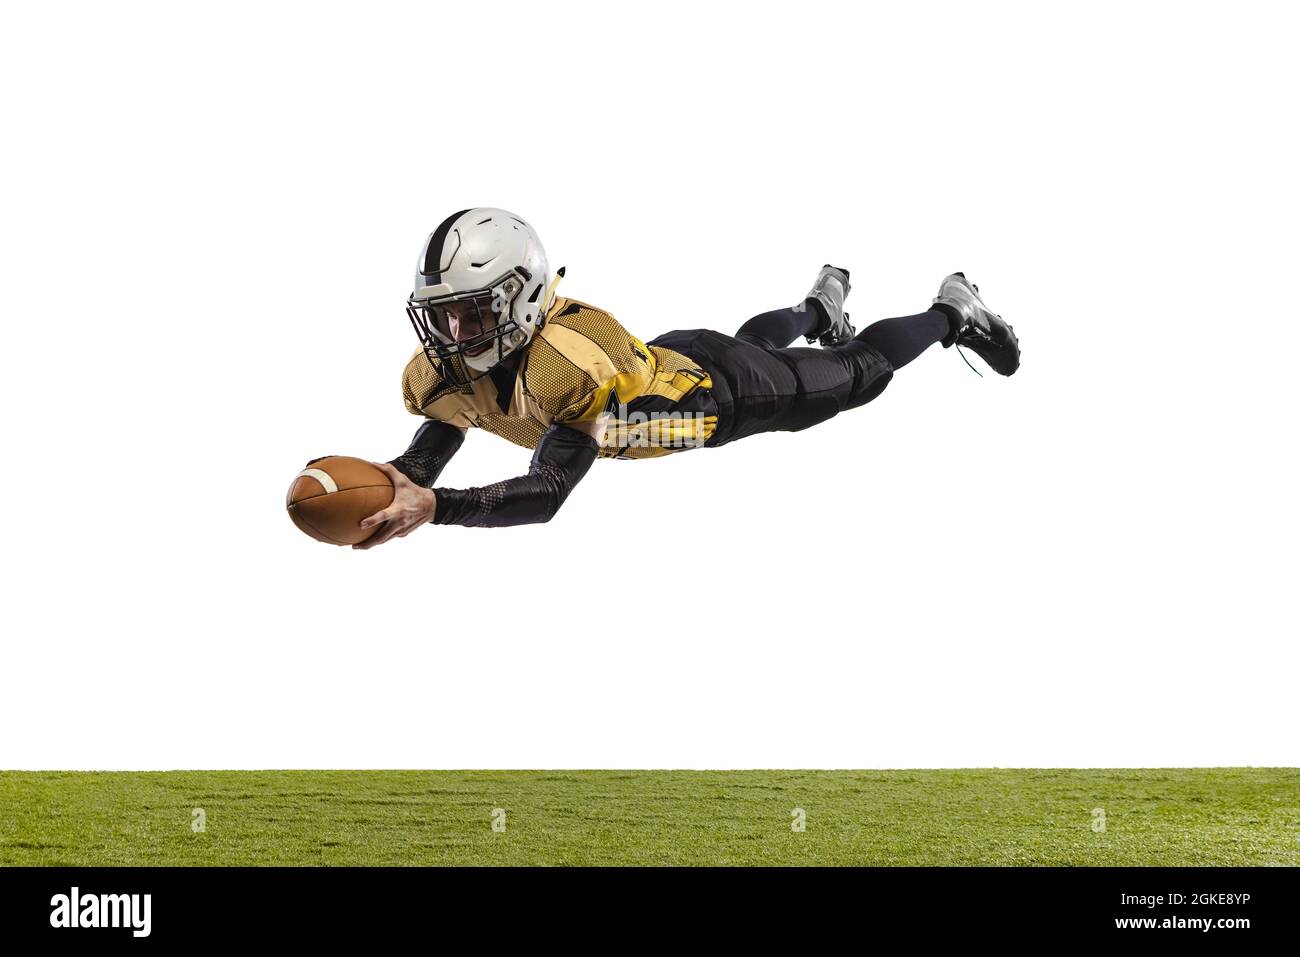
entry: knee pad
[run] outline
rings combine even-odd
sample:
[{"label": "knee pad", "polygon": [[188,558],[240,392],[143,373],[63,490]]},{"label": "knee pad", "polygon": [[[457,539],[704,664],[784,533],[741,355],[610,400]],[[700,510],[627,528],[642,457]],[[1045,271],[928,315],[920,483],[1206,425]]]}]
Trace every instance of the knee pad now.
[{"label": "knee pad", "polygon": [[835,352],[840,355],[853,380],[844,407],[848,409],[863,405],[877,397],[891,381],[893,374],[892,366],[883,354],[860,340],[855,339],[833,348]]}]

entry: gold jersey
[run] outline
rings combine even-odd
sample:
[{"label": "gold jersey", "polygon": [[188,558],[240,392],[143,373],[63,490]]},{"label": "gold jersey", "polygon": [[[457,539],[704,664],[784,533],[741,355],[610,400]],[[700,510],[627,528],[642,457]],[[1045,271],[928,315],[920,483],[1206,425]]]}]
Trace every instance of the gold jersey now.
[{"label": "gold jersey", "polygon": [[571,299],[557,298],[538,332],[520,355],[511,357],[464,388],[445,381],[436,363],[421,349],[407,363],[402,383],[406,407],[413,414],[436,419],[463,429],[476,426],[527,448],[535,448],[549,425],[593,421],[603,415],[609,416],[601,457],[648,458],[704,444],[717,427],[716,408],[710,396],[711,378],[694,360],[665,347],[645,344],[629,333],[607,312]]}]

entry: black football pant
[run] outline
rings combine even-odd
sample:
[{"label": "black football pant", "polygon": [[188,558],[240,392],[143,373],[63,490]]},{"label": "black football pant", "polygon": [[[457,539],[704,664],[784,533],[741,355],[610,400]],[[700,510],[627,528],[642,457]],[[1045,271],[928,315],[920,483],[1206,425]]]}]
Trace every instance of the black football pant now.
[{"label": "black football pant", "polygon": [[883,391],[895,372],[949,334],[950,322],[945,314],[934,310],[919,315],[882,320],[867,327],[853,339],[829,348],[789,347],[797,338],[811,334],[824,323],[820,305],[811,299],[800,306],[771,311],[748,320],[732,337],[710,330],[675,331],[653,341],[698,361],[713,379],[712,395],[717,405],[718,426],[707,446],[716,446],[761,432],[802,430],[871,401]]}]

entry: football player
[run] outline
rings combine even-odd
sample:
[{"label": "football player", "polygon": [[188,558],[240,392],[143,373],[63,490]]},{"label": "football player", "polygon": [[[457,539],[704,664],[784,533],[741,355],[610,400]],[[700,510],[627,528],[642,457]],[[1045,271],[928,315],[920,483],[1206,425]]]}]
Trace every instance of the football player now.
[{"label": "football player", "polygon": [[[406,310],[422,345],[405,367],[403,389],[407,410],[423,419],[407,451],[382,467],[396,486],[392,505],[362,521],[362,527],[383,526],[357,549],[374,547],[428,523],[491,527],[550,521],[598,457],[647,458],[692,448],[720,446],[761,432],[802,430],[876,398],[898,371],[934,344],[966,346],[998,373],[1011,376],[1019,367],[1020,349],[1012,327],[986,306],[976,286],[958,272],[944,278],[930,308],[916,315],[881,320],[856,333],[844,308],[850,289],[849,271],[826,265],[802,303],[750,318],[733,336],[706,329],[673,331],[643,343],[600,308],[554,294],[563,269],[552,275],[542,244],[528,222],[500,208],[475,208],[452,214],[427,238]],[[472,426],[534,450],[527,474],[475,489],[433,487]],[[819,348],[790,347],[800,336]]]}]

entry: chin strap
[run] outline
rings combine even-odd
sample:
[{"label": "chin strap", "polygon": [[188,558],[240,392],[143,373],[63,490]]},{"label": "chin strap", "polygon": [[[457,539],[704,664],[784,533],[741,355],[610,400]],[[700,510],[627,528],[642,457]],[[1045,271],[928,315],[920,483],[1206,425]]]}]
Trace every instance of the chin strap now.
[{"label": "chin strap", "polygon": [[566,267],[560,267],[552,280],[546,289],[541,310],[542,315],[546,315],[554,299],[556,289],[559,283],[565,276]]}]

